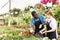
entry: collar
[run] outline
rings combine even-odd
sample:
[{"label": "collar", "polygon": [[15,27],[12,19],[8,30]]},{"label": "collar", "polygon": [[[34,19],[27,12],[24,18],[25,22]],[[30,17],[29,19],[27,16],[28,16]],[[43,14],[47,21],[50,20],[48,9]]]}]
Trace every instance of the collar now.
[{"label": "collar", "polygon": [[47,17],[47,22],[50,22],[53,18],[52,16],[49,20]]}]

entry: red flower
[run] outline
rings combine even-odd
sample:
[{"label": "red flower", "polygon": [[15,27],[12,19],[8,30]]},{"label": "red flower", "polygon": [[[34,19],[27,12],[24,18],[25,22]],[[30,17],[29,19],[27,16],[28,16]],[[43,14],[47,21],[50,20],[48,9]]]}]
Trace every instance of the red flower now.
[{"label": "red flower", "polygon": [[22,33],[22,34],[26,34],[29,35],[29,32],[25,31],[23,32]]}]

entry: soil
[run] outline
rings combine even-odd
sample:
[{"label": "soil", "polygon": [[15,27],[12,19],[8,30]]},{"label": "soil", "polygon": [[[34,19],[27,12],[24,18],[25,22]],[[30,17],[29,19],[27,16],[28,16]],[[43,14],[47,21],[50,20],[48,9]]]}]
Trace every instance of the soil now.
[{"label": "soil", "polygon": [[57,39],[60,40],[60,38]]}]

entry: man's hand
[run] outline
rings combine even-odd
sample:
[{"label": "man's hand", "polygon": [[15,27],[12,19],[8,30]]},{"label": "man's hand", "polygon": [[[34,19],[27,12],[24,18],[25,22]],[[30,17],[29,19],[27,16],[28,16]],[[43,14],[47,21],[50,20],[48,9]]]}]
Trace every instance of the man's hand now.
[{"label": "man's hand", "polygon": [[33,28],[31,29],[35,30],[35,26],[34,25],[30,27]]},{"label": "man's hand", "polygon": [[31,34],[33,31],[34,33],[35,27],[35,26],[31,26],[30,29]]},{"label": "man's hand", "polygon": [[34,32],[33,28],[30,28],[30,32],[33,33]]}]

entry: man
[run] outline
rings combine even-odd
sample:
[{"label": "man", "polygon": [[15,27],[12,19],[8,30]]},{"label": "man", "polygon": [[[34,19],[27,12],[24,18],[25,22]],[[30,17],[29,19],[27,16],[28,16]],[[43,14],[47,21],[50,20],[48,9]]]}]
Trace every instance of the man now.
[{"label": "man", "polygon": [[[38,14],[34,11],[32,11],[31,14],[33,17],[31,20],[31,24],[33,29],[35,30],[34,34],[38,34],[37,33],[39,34],[39,31],[43,29],[44,28],[43,24],[45,23],[45,20],[42,14],[38,15],[40,14]],[[45,36],[44,33],[43,36]]]}]

